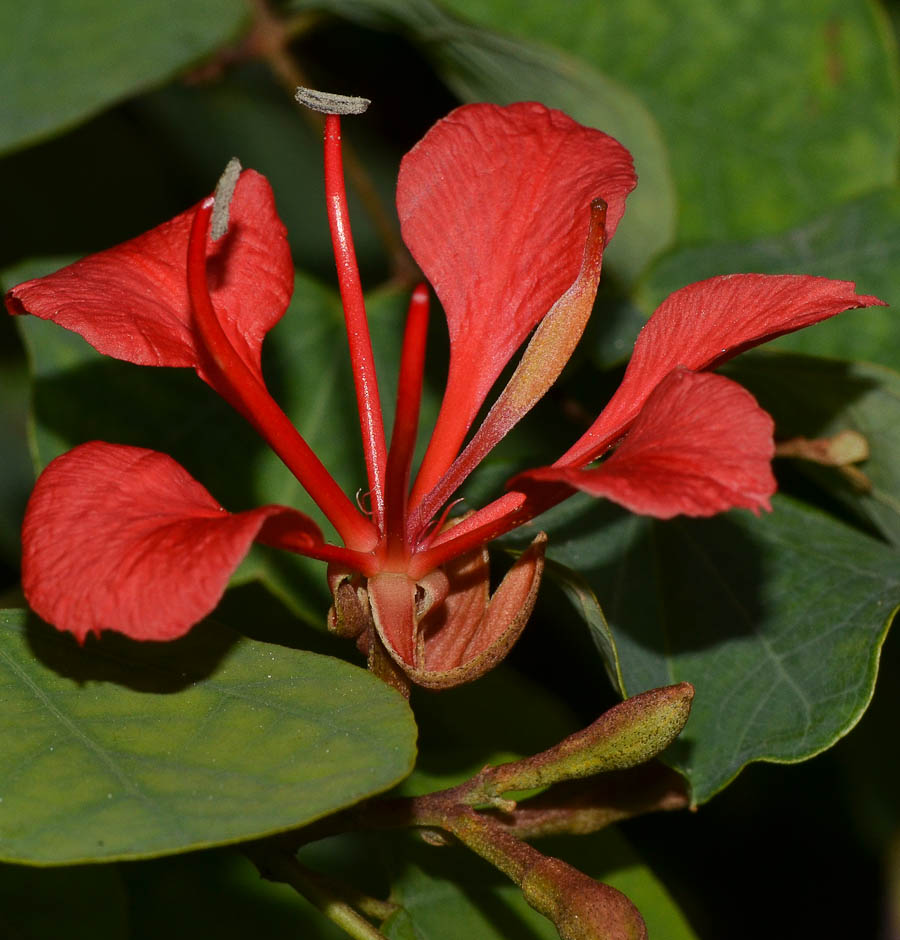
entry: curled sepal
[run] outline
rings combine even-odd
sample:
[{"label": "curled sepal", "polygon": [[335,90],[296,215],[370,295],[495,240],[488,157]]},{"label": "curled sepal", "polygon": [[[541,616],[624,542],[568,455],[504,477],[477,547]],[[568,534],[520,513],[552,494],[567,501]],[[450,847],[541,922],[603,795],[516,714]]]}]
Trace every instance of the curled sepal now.
[{"label": "curled sepal", "polygon": [[595,467],[583,470],[562,467],[537,469],[520,475],[525,487],[531,482],[566,484],[590,494],[615,501],[632,512],[664,519],[677,515],[708,516],[733,508],[770,509],[769,500],[777,486],[770,467],[774,451],[772,418],[757,405],[752,395],[732,380],[715,374],[691,372],[681,368],[673,370],[653,391],[624,440],[607,460]]},{"label": "curled sepal", "polygon": [[[141,365],[203,368],[204,352],[194,322],[187,282],[187,250],[196,206],[134,239],[84,258],[48,276],[20,284],[7,293],[6,304],[11,314],[32,314],[76,332],[102,354]],[[272,191],[265,177],[251,170],[242,172],[230,200],[228,234],[207,244],[207,274],[210,296],[223,332],[249,369],[260,376],[260,351],[264,336],[286,311],[293,289],[293,266],[285,229],[277,214]]]},{"label": "curled sepal", "polygon": [[528,758],[489,768],[482,772],[477,784],[466,793],[466,802],[472,805],[489,802],[506,792],[538,788],[563,781],[587,777],[606,772],[624,770],[645,763],[663,751],[681,732],[689,716],[695,688],[689,683],[683,682],[636,695],[611,708],[588,727],[570,736],[550,749]]},{"label": "curled sepal", "polygon": [[333,602],[327,617],[327,626],[328,630],[343,638],[356,639],[365,634],[373,625],[364,580],[356,573],[335,565],[328,565],[327,579]]},{"label": "curled sepal", "polygon": [[321,533],[311,519],[292,509],[273,505],[235,514],[229,513],[178,464],[166,455],[140,448],[90,441],[52,461],[37,482],[28,505],[23,528],[23,589],[34,612],[60,629],[72,632],[82,643],[88,634],[110,629],[140,640],[170,640],[178,637],[213,610],[223,593],[230,577],[254,541],[268,542],[267,527],[280,536],[290,527],[297,552],[306,544],[312,548],[322,542]]},{"label": "curled sepal", "polygon": [[637,908],[625,895],[613,888],[593,879],[557,858],[543,856],[526,871],[520,883],[524,898],[530,906],[553,921],[562,940],[646,940],[648,934],[646,926]]},{"label": "curled sepal", "polygon": [[403,573],[380,573],[367,582],[368,599],[377,634],[388,653],[414,683],[430,688],[446,688],[472,681],[490,670],[505,657],[521,633],[533,609],[543,571],[546,536],[541,532],[529,548],[516,560],[493,595],[489,595],[489,567],[487,551],[482,548],[455,559],[416,582]]},{"label": "curled sepal", "polygon": [[[433,689],[448,688],[475,680],[496,666],[504,659],[520,636],[534,608],[544,567],[544,555],[547,539],[545,533],[539,533],[529,547],[514,563],[492,596],[487,601],[488,583],[487,552],[482,550],[448,563],[444,569],[450,581],[450,592],[443,604],[435,607],[422,621],[419,667],[407,672],[415,683]],[[472,594],[485,597],[486,603],[473,602]]]}]

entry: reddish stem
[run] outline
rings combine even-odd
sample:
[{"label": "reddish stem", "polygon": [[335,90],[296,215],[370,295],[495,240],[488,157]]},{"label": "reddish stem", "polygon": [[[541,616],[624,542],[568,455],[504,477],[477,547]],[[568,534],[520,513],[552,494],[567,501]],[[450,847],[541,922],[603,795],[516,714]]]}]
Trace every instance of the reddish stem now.
[{"label": "reddish stem", "polygon": [[324,153],[326,204],[349,343],[374,521],[379,529],[383,528],[386,449],[378,386],[361,282],[351,232],[344,180],[339,115],[329,113],[326,118]]},{"label": "reddish stem", "polygon": [[304,538],[292,538],[290,534],[268,538],[264,536],[257,539],[260,543],[276,548],[292,552],[307,557],[348,568],[366,577],[372,577],[378,572],[379,568],[374,554],[361,552],[325,543],[314,543]]},{"label": "reddish stem", "polygon": [[187,270],[188,289],[196,326],[221,386],[296,477],[336,529],[347,547],[360,552],[372,551],[379,536],[371,522],[362,515],[333,479],[321,462],[268,392],[263,383],[250,369],[231,344],[218,319],[210,297],[206,270],[208,229],[214,203],[212,196],[201,204],[194,217],[188,247]]},{"label": "reddish stem", "polygon": [[420,283],[412,294],[406,323],[400,367],[395,417],[387,460],[385,502],[386,561],[390,564],[404,564],[409,555],[406,528],[407,505],[409,480],[418,427],[423,382],[429,309],[429,294],[426,286]]}]

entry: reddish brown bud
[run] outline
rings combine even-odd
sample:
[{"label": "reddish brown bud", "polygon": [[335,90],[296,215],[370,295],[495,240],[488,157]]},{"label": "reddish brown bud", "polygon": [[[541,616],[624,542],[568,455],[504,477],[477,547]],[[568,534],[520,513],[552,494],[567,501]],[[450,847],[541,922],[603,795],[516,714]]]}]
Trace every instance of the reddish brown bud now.
[{"label": "reddish brown bud", "polygon": [[557,858],[543,857],[528,870],[521,882],[522,893],[529,905],[553,921],[562,940],[646,940],[648,933],[640,913],[626,896],[612,887],[596,881]]}]

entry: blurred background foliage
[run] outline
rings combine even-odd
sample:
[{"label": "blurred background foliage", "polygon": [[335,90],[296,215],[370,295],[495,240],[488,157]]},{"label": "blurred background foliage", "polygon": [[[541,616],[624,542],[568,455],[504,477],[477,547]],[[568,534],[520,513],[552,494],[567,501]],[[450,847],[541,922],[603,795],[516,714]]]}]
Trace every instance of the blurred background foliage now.
[{"label": "blurred background foliage", "polygon": [[[365,283],[378,290],[372,313],[374,326],[401,308],[409,270],[395,232],[391,207],[398,160],[435,120],[461,101],[538,99],[616,136],[634,152],[640,183],[611,249],[596,321],[565,378],[570,395],[601,397],[627,353],[639,325],[669,291],[702,277],[739,270],[810,273],[857,280],[859,289],[900,305],[900,117],[897,48],[900,2],[834,0],[289,0],[266,8],[260,0],[39,0],[0,6],[0,269],[5,287],[67,259],[109,246],[154,225],[205,195],[232,153],[270,178],[290,237],[305,302],[323,312],[331,302],[318,283],[334,284],[333,265],[323,209],[319,127],[295,107],[287,90],[293,81],[374,100],[366,119],[345,121],[345,137],[360,168],[350,205]],[[753,765],[700,812],[634,821],[624,832],[669,888],[699,937],[819,936],[900,938],[900,772],[896,755],[898,640],[888,640],[874,702],[856,730],[826,754],[802,766]],[[284,888],[261,883],[242,859],[221,852],[70,872],[0,869],[0,897],[15,898],[24,914],[8,936],[50,938],[64,916],[72,937],[305,936],[337,937]],[[119,438],[179,453],[171,431],[185,395],[205,395],[176,376],[164,388],[114,364],[87,363],[75,390],[54,378],[53,363],[79,361],[82,351],[36,345],[41,323],[20,331],[0,320],[0,587],[8,606],[17,600],[19,521],[35,470],[55,449],[53,421],[28,427],[31,386],[23,338],[30,344],[46,414],[72,411],[62,422],[85,436],[110,434],[106,411],[119,416]],[[588,721],[613,698],[580,629],[559,623],[560,598],[551,591],[511,660]],[[879,365],[880,417],[896,435],[900,390],[900,331],[893,312],[875,318],[860,310],[778,343],[795,352],[871,362]],[[813,491],[835,514],[896,545],[897,462],[885,459],[876,509],[849,508],[828,486],[788,469],[782,485],[802,497]],[[273,632],[278,617],[320,618],[325,600],[301,564],[283,573],[284,589],[260,633]],[[538,410],[547,420],[512,436],[481,482],[503,473],[520,454],[558,451],[558,397]],[[324,326],[301,347],[282,344],[266,368],[274,384],[336,340]],[[247,499],[249,488],[219,465],[220,482],[202,479],[221,498]],[[130,426],[120,417],[152,397],[160,418]],[[230,420],[210,396],[198,400],[207,426]],[[123,406],[107,406],[109,381],[120,383]],[[837,380],[825,377],[811,399],[814,407]],[[241,615],[245,582],[228,602]],[[306,402],[296,382],[283,383]]]}]

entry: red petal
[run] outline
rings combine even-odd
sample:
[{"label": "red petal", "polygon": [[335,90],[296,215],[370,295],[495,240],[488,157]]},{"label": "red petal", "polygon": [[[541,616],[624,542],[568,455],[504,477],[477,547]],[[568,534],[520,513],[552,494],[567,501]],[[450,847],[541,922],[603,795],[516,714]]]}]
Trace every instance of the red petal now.
[{"label": "red petal", "polygon": [[23,588],[30,604],[43,619],[83,640],[88,633],[111,628],[139,640],[168,640],[180,636],[216,606],[231,575],[269,519],[282,530],[289,521],[313,543],[322,538],[313,522],[294,510],[274,505],[232,515],[226,512],[200,484],[168,456],[145,449],[91,441],[54,460],[40,477],[29,502],[23,529]]},{"label": "red petal", "polygon": [[694,283],[675,292],[663,302],[640,332],[622,384],[592,427],[555,465],[580,466],[597,456],[628,427],[658,383],[678,365],[694,371],[710,368],[749,348],[831,317],[847,309],[884,304],[876,297],[856,294],[854,283],[800,275],[733,274]]},{"label": "red petal", "polygon": [[612,455],[596,469],[549,468],[524,474],[531,479],[563,482],[596,496],[609,498],[636,513],[667,519],[675,515],[708,516],[735,507],[770,509],[769,499],[777,487],[770,466],[774,452],[772,419],[745,389],[723,376],[677,369],[669,374],[651,394],[624,441]]},{"label": "red petal", "polygon": [[[143,365],[198,367],[199,359],[187,289],[186,261],[189,234],[194,208],[134,239],[81,260],[49,276],[20,284],[7,294],[7,306],[12,314],[29,313],[52,321],[83,336],[99,353]],[[285,313],[293,288],[293,268],[285,230],[277,214],[271,189],[266,179],[251,169],[242,173],[231,203],[229,233],[209,247],[208,275],[212,300],[227,335],[244,360],[258,374],[262,337]]]},{"label": "red petal", "polygon": [[610,238],[624,211],[625,197],[636,183],[630,153],[608,135],[580,125],[562,113],[532,102],[502,107],[482,103],[460,107],[435,125],[402,161],[398,183],[397,202],[404,240],[437,292],[447,316],[451,350],[445,406],[433,437],[447,436],[453,454],[438,461],[445,466],[427,474],[437,479],[452,459],[487,392],[521,342],[577,277],[589,224],[591,200],[599,196],[609,204],[605,230]]}]

